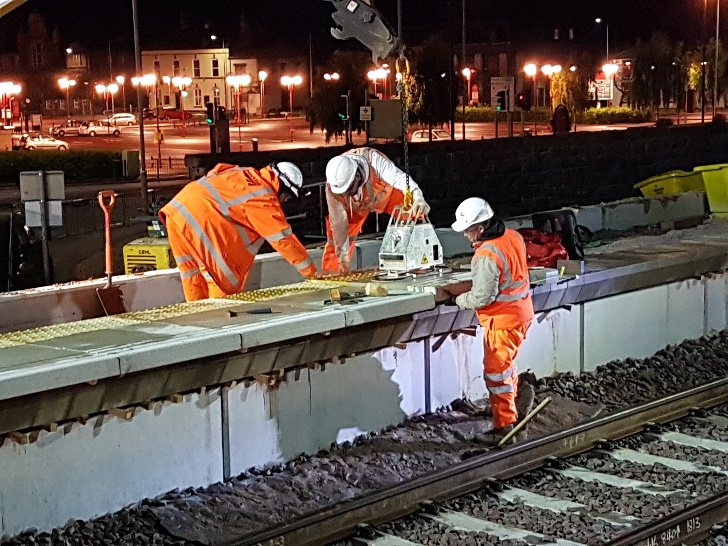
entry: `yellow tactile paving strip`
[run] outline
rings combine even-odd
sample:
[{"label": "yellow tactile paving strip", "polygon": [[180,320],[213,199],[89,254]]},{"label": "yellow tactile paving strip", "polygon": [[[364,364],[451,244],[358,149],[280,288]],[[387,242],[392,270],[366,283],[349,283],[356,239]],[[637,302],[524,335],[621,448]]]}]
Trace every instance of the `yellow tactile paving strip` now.
[{"label": "yellow tactile paving strip", "polygon": [[364,282],[372,278],[377,272],[369,271],[342,276],[334,276],[282,286],[245,292],[223,298],[184,303],[109,317],[104,317],[0,334],[0,349],[33,343],[39,343],[76,334],[92,332],[143,323],[165,320],[201,312],[230,307],[231,301],[256,303],[292,295],[317,291],[329,287],[341,287],[347,282]]}]

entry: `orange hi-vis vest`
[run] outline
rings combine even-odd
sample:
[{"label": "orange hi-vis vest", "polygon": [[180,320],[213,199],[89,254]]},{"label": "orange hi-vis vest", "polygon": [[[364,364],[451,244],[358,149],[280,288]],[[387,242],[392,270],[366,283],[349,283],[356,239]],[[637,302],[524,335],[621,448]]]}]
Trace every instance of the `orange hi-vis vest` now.
[{"label": "orange hi-vis vest", "polygon": [[352,211],[372,211],[380,214],[385,212],[391,196],[395,188],[380,178],[371,166],[371,154],[377,153],[387,158],[383,153],[371,148],[356,148],[345,153],[347,154],[356,155],[366,158],[369,166],[369,179],[364,185],[361,192],[362,198],[358,200],[339,194],[332,194],[333,197],[347,208],[351,207]]},{"label": "orange hi-vis vest", "polygon": [[207,274],[225,294],[234,294],[243,290],[245,281],[256,254],[265,240],[304,276],[315,277],[316,268],[304,247],[293,233],[286,219],[278,198],[279,181],[272,168],[254,169],[225,164],[219,164],[204,177],[187,185],[160,211],[159,216],[167,227],[173,252],[181,275],[187,301],[200,298],[198,288],[207,283]]},{"label": "orange hi-vis vest", "polygon": [[496,328],[504,329],[517,328],[532,321],[534,314],[533,304],[530,292],[530,284],[525,245],[521,236],[515,230],[507,229],[501,237],[480,242],[477,246],[472,260],[494,260],[500,272],[498,294],[493,302],[485,307],[476,310],[479,321],[483,326],[491,325]]}]

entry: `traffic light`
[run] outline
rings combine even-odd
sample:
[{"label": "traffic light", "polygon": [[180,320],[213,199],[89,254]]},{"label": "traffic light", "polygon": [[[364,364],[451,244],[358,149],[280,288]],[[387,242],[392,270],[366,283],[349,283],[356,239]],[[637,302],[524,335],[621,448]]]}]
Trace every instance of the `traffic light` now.
[{"label": "traffic light", "polygon": [[220,120],[227,119],[226,107],[218,105],[217,110],[217,115],[216,120]]},{"label": "traffic light", "polygon": [[507,110],[506,97],[506,90],[502,90],[497,93],[497,110],[499,111],[503,111]]},{"label": "traffic light", "polygon": [[215,121],[215,117],[214,104],[210,102],[209,102],[205,104],[206,108],[206,122],[211,125],[214,125]]},{"label": "traffic light", "polygon": [[519,108],[524,111],[530,111],[532,105],[531,100],[529,95],[523,92],[522,92],[517,95],[515,105]]}]

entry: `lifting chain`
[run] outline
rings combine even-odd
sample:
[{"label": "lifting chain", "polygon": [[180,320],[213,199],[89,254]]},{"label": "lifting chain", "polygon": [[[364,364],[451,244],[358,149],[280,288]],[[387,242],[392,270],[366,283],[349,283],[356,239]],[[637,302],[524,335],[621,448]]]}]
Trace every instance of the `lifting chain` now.
[{"label": "lifting chain", "polygon": [[398,80],[397,85],[397,89],[400,99],[401,109],[402,129],[404,152],[404,168],[406,179],[406,187],[403,205],[403,210],[409,210],[413,204],[413,198],[410,186],[410,171],[408,141],[408,127],[409,121],[407,99],[407,89],[406,80],[410,73],[410,69],[409,62],[405,56],[403,48],[395,63]]}]

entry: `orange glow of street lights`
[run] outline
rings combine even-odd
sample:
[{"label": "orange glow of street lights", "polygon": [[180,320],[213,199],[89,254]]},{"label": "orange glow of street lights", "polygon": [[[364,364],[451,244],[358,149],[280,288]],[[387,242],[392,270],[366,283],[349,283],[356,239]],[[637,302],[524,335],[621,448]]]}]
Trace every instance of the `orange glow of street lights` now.
[{"label": "orange glow of street lights", "polygon": [[602,69],[604,73],[607,77],[610,77],[617,73],[619,69],[618,65],[617,65],[613,63],[607,63],[602,66]]},{"label": "orange glow of street lights", "polygon": [[340,79],[340,75],[336,72],[330,74],[329,73],[325,73],[323,77],[326,81],[330,81],[332,80],[336,81]]},{"label": "orange glow of street lights", "polygon": [[536,76],[537,72],[537,68],[536,64],[533,63],[529,63],[524,66],[523,70],[526,75],[532,78]]},{"label": "orange glow of street lights", "polygon": [[292,142],[294,140],[293,117],[293,90],[294,86],[299,85],[304,81],[300,75],[293,76],[285,76],[281,77],[280,81],[282,85],[288,88],[289,92],[290,124],[290,138]]}]

